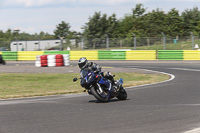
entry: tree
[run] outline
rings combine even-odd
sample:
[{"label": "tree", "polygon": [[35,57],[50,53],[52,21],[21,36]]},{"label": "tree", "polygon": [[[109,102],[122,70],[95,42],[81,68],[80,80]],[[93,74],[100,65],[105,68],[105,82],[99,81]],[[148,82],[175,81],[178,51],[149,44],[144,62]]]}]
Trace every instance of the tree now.
[{"label": "tree", "polygon": [[174,8],[172,9],[170,9],[172,10],[168,12],[166,18],[166,28],[165,33],[170,36],[173,36],[182,35],[183,29],[184,31],[183,26],[183,20],[181,16],[179,15],[179,11]]},{"label": "tree", "polygon": [[200,33],[200,21],[198,21],[198,25],[195,27],[196,31],[196,33],[199,37]]},{"label": "tree", "polygon": [[[95,14],[93,15],[94,16],[89,18],[89,22],[87,23],[86,24],[84,34],[89,40],[88,39],[89,43],[91,43],[93,46],[93,48],[96,48],[96,44],[97,46],[99,42],[100,44],[101,39],[99,38],[102,38],[102,33],[106,31],[103,31],[103,29],[101,17],[101,13],[99,12],[95,12]],[[103,16],[106,17],[106,15]]]},{"label": "tree", "polygon": [[166,14],[164,12],[157,8],[158,9],[151,11],[153,12],[150,12],[147,14],[142,18],[143,22],[143,25],[144,31],[146,35],[146,36],[155,37],[162,34],[161,33],[161,32],[165,32],[166,30]]},{"label": "tree", "polygon": [[107,35],[111,38],[113,38],[118,37],[119,33],[118,29],[119,23],[116,17],[116,14],[112,14],[112,15],[108,17],[107,22],[108,23],[107,26],[106,31],[105,31]]},{"label": "tree", "polygon": [[126,15],[123,19],[119,20],[118,26],[118,30],[119,34],[118,37],[124,37],[122,38],[126,37],[129,32],[132,32],[132,29],[134,25],[133,23],[134,19],[133,19],[132,15]]},{"label": "tree", "polygon": [[191,31],[192,32],[196,32],[200,19],[200,10],[199,12],[198,7],[193,7],[195,8],[188,10],[190,9],[185,10],[182,14],[183,19],[184,23],[184,28],[185,30],[184,35],[189,35]]},{"label": "tree", "polygon": [[108,18],[106,14],[101,15],[101,12],[95,12],[95,14],[91,17],[89,17],[89,22],[85,24],[84,28],[83,26],[84,32],[84,36],[88,38],[89,38],[88,46],[90,44],[92,44],[93,48],[96,48],[96,46],[101,46],[99,45],[105,44],[105,40],[106,34],[110,37],[116,37],[117,35],[117,30],[116,30],[118,22],[116,18],[116,15],[114,14]]},{"label": "tree", "polygon": [[37,39],[43,40],[56,39],[55,36],[52,35],[46,32],[46,33],[42,31],[41,31],[38,36],[38,34],[34,35],[38,38]]},{"label": "tree", "polygon": [[54,33],[56,37],[56,38],[63,37],[67,38],[65,37],[69,36],[67,35],[71,33],[70,32],[71,25],[70,27],[69,23],[67,23],[64,21],[61,22],[61,23],[57,25],[55,31],[54,29]]},{"label": "tree", "polygon": [[143,4],[136,4],[136,5],[132,10],[132,14],[129,14],[124,17],[124,18],[120,20],[118,26],[119,24],[119,33],[121,37],[127,37],[131,39],[132,39],[132,33],[134,33],[138,36],[145,36],[145,21],[146,21],[144,17],[145,17],[146,9]]},{"label": "tree", "polygon": [[144,14],[146,11],[146,9],[145,9],[143,4],[136,4],[136,7],[132,9],[132,11],[133,17],[137,17],[135,18],[140,17],[143,15],[144,15]]}]

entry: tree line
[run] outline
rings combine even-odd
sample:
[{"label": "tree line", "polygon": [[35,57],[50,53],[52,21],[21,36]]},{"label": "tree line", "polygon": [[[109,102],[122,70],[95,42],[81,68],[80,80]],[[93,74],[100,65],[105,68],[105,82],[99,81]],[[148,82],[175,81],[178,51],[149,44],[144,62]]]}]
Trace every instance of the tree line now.
[{"label": "tree line", "polygon": [[185,36],[189,36],[192,31],[195,36],[200,36],[200,11],[197,6],[192,9],[187,9],[180,13],[176,8],[174,8],[167,12],[165,12],[158,8],[154,10],[148,12],[146,7],[142,4],[137,4],[133,9],[132,7],[131,13],[127,14],[122,18],[118,19],[115,13],[110,16],[106,14],[102,14],[101,12],[95,12],[94,15],[89,17],[88,22],[84,24],[82,33],[70,30],[71,26],[68,22],[63,21],[57,25],[55,29],[53,34],[46,33],[42,31],[38,34],[37,33],[33,34],[25,33],[26,32],[20,33],[16,32],[9,29],[4,32],[0,29],[0,42],[5,41],[13,41],[17,39],[20,40],[34,40],[41,39],[39,40],[52,39],[59,39],[59,37],[64,37],[67,39],[79,39],[82,37],[87,38],[91,38],[90,43],[95,44],[100,39],[105,38],[106,35],[110,38],[130,38],[133,36],[133,32],[137,37],[157,37],[161,36],[162,31],[167,36],[175,37],[178,36],[182,37]]},{"label": "tree line", "polygon": [[143,37],[156,37],[161,36],[161,32],[165,33],[168,36],[186,36],[190,35],[190,32],[192,32],[197,36],[199,36],[200,30],[200,12],[197,6],[192,9],[187,9],[183,12],[179,14],[179,11],[174,8],[170,10],[170,11],[166,13],[160,9],[158,8],[155,10],[150,11],[152,12],[147,12],[147,8],[145,8],[143,4],[138,4],[132,9],[132,13],[125,15],[124,18],[117,20],[115,13],[111,16],[107,16],[106,14],[101,14],[100,12],[96,12],[93,16],[89,18],[89,22],[83,27],[85,36],[91,38],[104,36],[104,34],[108,34],[109,37],[113,38],[124,37],[122,38],[132,36],[132,32],[138,36]]}]

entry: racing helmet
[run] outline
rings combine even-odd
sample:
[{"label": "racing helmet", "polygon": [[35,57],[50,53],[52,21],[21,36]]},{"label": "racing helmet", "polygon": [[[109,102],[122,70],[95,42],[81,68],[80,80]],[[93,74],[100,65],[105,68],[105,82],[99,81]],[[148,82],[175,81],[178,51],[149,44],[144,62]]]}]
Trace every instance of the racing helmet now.
[{"label": "racing helmet", "polygon": [[86,67],[87,67],[88,63],[88,60],[84,57],[83,57],[79,59],[78,64],[79,68],[82,69]]}]

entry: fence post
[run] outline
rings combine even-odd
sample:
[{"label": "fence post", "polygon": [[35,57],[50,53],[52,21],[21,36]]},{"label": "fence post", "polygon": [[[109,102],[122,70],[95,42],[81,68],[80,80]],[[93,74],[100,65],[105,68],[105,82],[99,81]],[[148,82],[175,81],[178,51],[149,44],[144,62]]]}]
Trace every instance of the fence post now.
[{"label": "fence post", "polygon": [[192,50],[194,50],[194,36],[193,32],[190,32],[192,39],[191,37],[192,41]]},{"label": "fence post", "polygon": [[17,37],[14,37],[16,40],[17,41],[16,46],[16,51],[18,51],[18,42],[19,44]]},{"label": "fence post", "polygon": [[81,49],[84,50],[84,38],[81,34]]},{"label": "fence post", "polygon": [[161,33],[163,36],[163,50],[166,50],[166,37],[164,33],[162,31]]},{"label": "fence post", "polygon": [[133,33],[132,32],[133,36],[134,46],[134,50],[136,50],[136,35]]},{"label": "fence post", "polygon": [[38,35],[37,34],[38,44],[38,50],[41,51],[40,46],[40,39]]},{"label": "fence post", "polygon": [[60,51],[63,51],[63,41],[64,37],[60,37],[59,35],[60,41],[61,39],[60,47]]}]

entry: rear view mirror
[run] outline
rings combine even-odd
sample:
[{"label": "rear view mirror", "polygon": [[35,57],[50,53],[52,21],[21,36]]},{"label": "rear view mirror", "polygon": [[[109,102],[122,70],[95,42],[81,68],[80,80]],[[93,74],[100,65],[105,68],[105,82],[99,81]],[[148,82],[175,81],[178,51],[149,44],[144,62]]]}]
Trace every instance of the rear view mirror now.
[{"label": "rear view mirror", "polygon": [[79,79],[75,78],[74,77],[73,82],[75,82]]}]

